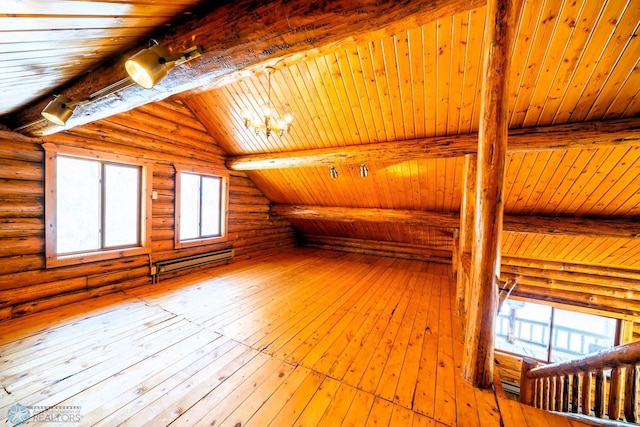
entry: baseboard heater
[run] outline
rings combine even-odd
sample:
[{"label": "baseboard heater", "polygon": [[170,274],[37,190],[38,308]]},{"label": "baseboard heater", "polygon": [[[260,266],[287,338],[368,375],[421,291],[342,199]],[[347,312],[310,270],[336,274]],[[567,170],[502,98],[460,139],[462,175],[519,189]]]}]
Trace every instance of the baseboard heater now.
[{"label": "baseboard heater", "polygon": [[151,274],[153,277],[153,282],[158,283],[160,275],[170,272],[211,263],[229,260],[234,256],[234,249],[229,248],[201,254],[185,257],[162,261],[154,263],[151,268]]}]

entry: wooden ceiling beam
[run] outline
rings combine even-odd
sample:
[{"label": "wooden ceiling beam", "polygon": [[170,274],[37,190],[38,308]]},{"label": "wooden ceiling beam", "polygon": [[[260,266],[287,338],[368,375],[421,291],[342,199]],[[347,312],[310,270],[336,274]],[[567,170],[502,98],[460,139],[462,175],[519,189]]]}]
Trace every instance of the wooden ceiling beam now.
[{"label": "wooden ceiling beam", "polygon": [[632,269],[607,266],[602,266],[553,261],[507,256],[502,256],[502,268],[528,268],[546,271],[550,271],[570,273],[583,274],[591,276],[604,276],[610,278],[632,279],[640,283],[640,269]]},{"label": "wooden ceiling beam", "polygon": [[[398,33],[404,30],[485,5],[487,0],[414,0],[410,2],[325,0],[321,2],[310,2],[306,0],[271,0],[263,1],[239,0],[218,6],[213,2],[197,11],[192,19],[169,29],[165,34],[154,34],[157,40],[175,53],[179,53],[195,45],[202,45],[204,52],[201,57],[172,70],[162,82],[150,90],[135,85],[85,105],[80,105],[65,127],[58,127],[41,120],[40,113],[50,98],[31,105],[14,116],[11,124],[14,129],[36,122],[20,131],[34,135],[49,134],[100,119],[187,91],[203,91],[245,76],[253,72],[263,72],[265,66],[284,60],[290,64],[323,55],[338,45],[343,49]],[[62,92],[72,99],[80,100],[126,77],[123,67],[124,60],[147,44],[142,45],[122,57],[91,72],[67,86]]]},{"label": "wooden ceiling beam", "polygon": [[[334,164],[389,162],[399,162],[425,158],[443,158],[456,157],[477,153],[478,137],[476,133],[468,134],[356,145],[343,147],[314,149],[278,153],[256,154],[230,157],[226,162],[229,169],[242,171],[302,167],[327,167]],[[640,146],[640,118],[623,119],[510,130],[508,134],[508,153],[560,150],[575,148],[596,148],[606,146]]]},{"label": "wooden ceiling beam", "polygon": [[[367,208],[339,207],[275,204],[271,209],[272,215],[279,215],[291,219],[299,219],[344,222],[352,223],[361,222],[395,224],[456,229],[460,226],[460,217],[458,213],[447,213],[412,210]],[[534,216],[504,215],[503,231],[513,233],[531,233],[551,235],[626,238],[631,239],[640,238],[640,222],[632,219],[598,219]]]}]

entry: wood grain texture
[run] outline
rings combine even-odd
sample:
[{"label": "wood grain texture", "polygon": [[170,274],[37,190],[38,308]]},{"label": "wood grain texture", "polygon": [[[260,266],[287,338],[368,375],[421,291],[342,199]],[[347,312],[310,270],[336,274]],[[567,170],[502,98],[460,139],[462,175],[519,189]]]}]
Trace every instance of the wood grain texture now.
[{"label": "wood grain texture", "polygon": [[463,377],[475,387],[486,389],[490,387],[493,381],[495,322],[497,303],[495,278],[500,276],[500,261],[501,239],[503,225],[505,168],[507,150],[508,126],[507,120],[510,59],[516,23],[523,3],[516,1],[490,0],[487,5],[487,19],[483,60],[480,118],[479,125],[474,226],[474,241],[471,251],[471,268],[469,278],[469,291],[474,297],[468,306],[463,365]]},{"label": "wood grain texture", "polygon": [[[525,413],[518,404],[508,411],[497,405],[493,391],[476,391],[461,379],[458,350],[462,344],[461,324],[453,313],[454,293],[445,267],[429,263],[307,249],[291,251],[257,261],[249,260],[107,295],[8,321],[0,325],[0,348],[4,358],[3,383],[11,395],[0,396],[0,410],[7,410],[17,398],[26,405],[81,406],[83,423],[95,425],[201,425],[330,425],[451,426],[518,426],[520,421],[543,424],[547,421],[542,412]],[[513,418],[517,409],[521,418]]]},{"label": "wood grain texture", "polygon": [[[234,247],[237,260],[270,254],[291,247],[294,243],[294,230],[286,220],[273,220],[268,218],[269,202],[243,173],[234,172],[230,179],[228,243],[203,246],[178,250],[174,248],[174,163],[202,165],[206,163],[224,167],[221,151],[189,111],[181,103],[165,102],[154,106],[116,116],[109,122],[98,123],[71,133],[58,133],[46,142],[107,151],[120,155],[139,156],[154,164],[154,173],[151,182],[152,190],[158,192],[158,199],[151,202],[151,256],[136,256],[69,267],[44,268],[44,160],[41,147],[19,138],[3,140],[4,154],[0,153],[0,162],[6,162],[2,179],[4,196],[0,211],[3,238],[0,247],[0,306],[8,308],[2,315],[17,317],[111,292],[117,292],[128,286],[137,286],[150,283],[149,262],[197,254],[229,246]],[[156,135],[156,127],[164,127],[171,135],[164,137]],[[198,156],[187,154],[197,152]]]},{"label": "wood grain texture", "polygon": [[[108,97],[81,107],[65,126],[68,128],[106,117],[189,90],[201,90],[225,79],[234,79],[240,73],[296,55],[307,58],[312,50],[322,52],[323,47],[342,42],[347,46],[354,43],[353,39],[378,37],[395,33],[401,27],[418,25],[481,5],[480,1],[460,0],[446,0],[413,2],[409,4],[397,3],[324,1],[321,6],[302,1],[272,1],[256,5],[249,0],[204,7],[200,15],[181,25],[175,27],[156,39],[177,53],[195,45],[204,46],[204,55],[188,66],[175,68],[161,84],[163,91],[150,91],[136,85],[121,91],[122,97],[116,102]],[[83,99],[87,95],[124,77],[121,66],[124,58],[74,82],[64,93],[71,98]],[[21,112],[17,122],[18,126],[37,119],[45,103],[40,103]],[[28,128],[27,132],[40,135],[61,130],[44,122]],[[148,27],[158,26],[159,22],[149,22]]]}]

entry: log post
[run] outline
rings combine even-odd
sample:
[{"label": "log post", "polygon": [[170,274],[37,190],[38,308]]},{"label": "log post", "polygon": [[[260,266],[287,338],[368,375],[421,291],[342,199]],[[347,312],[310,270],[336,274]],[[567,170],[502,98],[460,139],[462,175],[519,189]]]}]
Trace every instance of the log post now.
[{"label": "log post", "polygon": [[[463,172],[463,187],[460,214],[459,243],[460,245],[459,252],[461,256],[465,253],[471,253],[473,245],[474,230],[473,232],[474,222],[475,203],[477,164],[477,154],[465,155],[465,160]],[[465,271],[464,268],[459,268],[457,277],[456,298],[456,307],[458,316],[463,317],[465,328],[466,326],[466,316],[468,304],[468,298],[467,296],[469,271]]]},{"label": "log post", "polygon": [[582,391],[582,414],[586,415],[590,415],[590,413],[592,402],[591,396],[592,380],[592,372],[584,372],[583,376]]},{"label": "log post", "polygon": [[538,363],[535,359],[524,357],[522,361],[520,381],[520,395],[519,402],[525,404],[532,405],[533,401],[533,386],[535,381],[527,377],[527,372],[531,369],[536,367]]},{"label": "log post", "polygon": [[638,365],[628,365],[626,368],[625,402],[624,409],[625,418],[627,422],[635,423],[639,423],[638,411],[639,395],[639,387],[638,382],[640,378],[640,371]]},{"label": "log post", "polygon": [[543,379],[543,409],[548,411],[549,409],[550,411],[550,398],[551,382],[549,377],[547,377]]},{"label": "log post", "polygon": [[459,235],[460,233],[459,228],[454,229],[452,245],[452,271],[451,280],[455,283],[457,280],[460,261],[460,242]]},{"label": "log post", "polygon": [[561,412],[565,412],[565,413],[569,411],[570,393],[570,375],[566,373],[563,377],[563,400],[562,405]]},{"label": "log post", "polygon": [[580,402],[580,377],[578,373],[573,374],[572,384],[571,413],[578,413]]},{"label": "log post", "polygon": [[614,420],[618,420],[620,416],[621,403],[622,387],[622,368],[616,367],[617,368],[612,368],[611,372],[610,387],[608,405],[608,415],[609,419]]},{"label": "log post", "polygon": [[508,82],[510,74],[510,61],[516,24],[516,15],[518,0],[488,0],[487,13],[479,130],[478,147],[475,231],[470,284],[470,290],[475,300],[469,306],[463,362],[463,377],[475,387],[486,388],[491,386],[493,378],[495,322],[497,301],[495,277],[499,275],[500,256],[499,251],[501,238],[504,203],[504,182],[508,128]]},{"label": "log post", "polygon": [[558,376],[557,378],[556,376],[557,384],[557,388],[556,401],[555,410],[559,412],[561,412],[563,407],[564,407],[564,376]]},{"label": "log post", "polygon": [[595,373],[595,401],[594,412],[596,417],[600,418],[604,418],[605,406],[605,399],[606,391],[605,393],[606,380],[604,372],[601,368]]}]

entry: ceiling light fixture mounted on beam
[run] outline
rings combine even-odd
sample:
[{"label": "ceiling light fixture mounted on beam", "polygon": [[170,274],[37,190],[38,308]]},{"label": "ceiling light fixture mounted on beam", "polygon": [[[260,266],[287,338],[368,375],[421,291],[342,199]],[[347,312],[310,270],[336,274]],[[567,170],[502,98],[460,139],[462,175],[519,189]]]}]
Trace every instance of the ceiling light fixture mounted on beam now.
[{"label": "ceiling light fixture mounted on beam", "polygon": [[151,40],[149,48],[140,51],[129,58],[125,63],[125,70],[129,76],[92,94],[88,98],[80,100],[74,100],[64,95],[55,95],[54,99],[42,110],[41,115],[50,122],[63,127],[68,119],[72,116],[76,106],[88,104],[132,85],[137,84],[146,89],[150,89],[166,76],[170,70],[177,66],[200,56],[203,51],[200,46],[194,46],[177,55],[172,55],[167,48],[159,44],[156,40]]},{"label": "ceiling light fixture mounted on beam", "polygon": [[268,87],[267,100],[261,107],[263,117],[258,121],[252,120],[247,113],[245,113],[244,122],[246,128],[253,128],[256,134],[260,132],[264,131],[268,138],[273,132],[281,136],[285,133],[288,133],[293,120],[293,115],[288,111],[285,112],[284,116],[280,117],[271,100],[271,76],[275,70],[273,67],[266,67],[266,71],[268,75]]},{"label": "ceiling light fixture mounted on beam", "polygon": [[159,44],[156,40],[152,39],[149,44],[149,47],[138,52],[125,61],[125,69],[127,73],[132,80],[143,88],[150,89],[162,80],[175,66],[180,65],[198,57],[203,53],[202,47],[198,46],[194,46],[179,54],[175,55],[171,55],[170,51],[164,46]]}]

